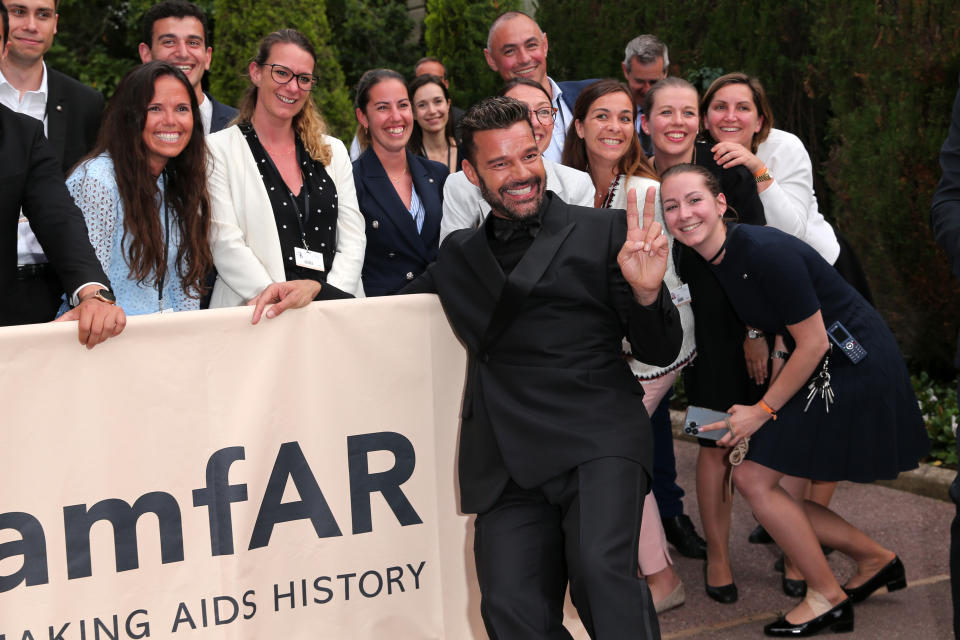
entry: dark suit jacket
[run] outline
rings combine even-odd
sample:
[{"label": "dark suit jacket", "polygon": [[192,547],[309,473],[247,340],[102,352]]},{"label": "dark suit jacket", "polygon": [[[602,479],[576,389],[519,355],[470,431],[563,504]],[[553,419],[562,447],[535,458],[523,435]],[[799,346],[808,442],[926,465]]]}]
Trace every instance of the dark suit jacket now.
[{"label": "dark suit jacket", "polygon": [[238,112],[236,108],[223,104],[216,100],[209,93],[205,92],[206,99],[210,100],[213,108],[212,112],[211,127],[210,133],[215,133],[226,128],[237,114]]},{"label": "dark suit jacket", "polygon": [[664,286],[657,303],[647,308],[636,304],[615,260],[627,233],[623,210],[598,210],[568,205],[548,191],[540,233],[507,279],[488,246],[486,226],[455,231],[445,239],[436,262],[403,293],[437,292],[454,330],[468,349],[469,367],[463,403],[459,451],[461,506],[465,512],[484,512],[498,498],[509,476],[523,488],[533,487],[584,462],[601,457],[616,456],[635,460],[650,472],[652,465],[652,436],[642,400],[643,391],[622,356],[622,337],[628,336],[638,360],[664,366],[671,363],[679,352],[682,336],[679,315]]},{"label": "dark suit jacket", "polygon": [[444,184],[449,171],[444,165],[406,152],[414,187],[426,211],[422,231],[418,233],[414,219],[404,205],[371,146],[352,164],[359,208],[365,219],[367,243],[362,275],[364,290],[369,297],[393,294],[424,271],[437,256]]},{"label": "dark suit jacket", "polygon": [[66,189],[64,176],[53,150],[44,136],[42,122],[0,106],[0,189],[0,325],[8,324],[11,306],[18,303],[8,295],[17,269],[17,226],[21,206],[44,250],[54,267],[65,290],[71,293],[82,284],[89,282],[109,283],[90,244],[83,216]]},{"label": "dark suit jacket", "polygon": [[[940,160],[942,176],[932,200],[930,215],[931,224],[936,240],[945,250],[951,262],[954,274],[960,279],[960,90],[958,90],[953,109],[948,135],[941,149]],[[960,345],[959,343],[956,364],[960,367]]]},{"label": "dark suit jacket", "polygon": [[52,148],[59,162],[63,173],[68,175],[70,170],[94,145],[99,131],[104,104],[103,95],[98,91],[81,83],[74,79],[47,66],[48,78],[48,92],[46,112],[48,126],[47,133]]}]

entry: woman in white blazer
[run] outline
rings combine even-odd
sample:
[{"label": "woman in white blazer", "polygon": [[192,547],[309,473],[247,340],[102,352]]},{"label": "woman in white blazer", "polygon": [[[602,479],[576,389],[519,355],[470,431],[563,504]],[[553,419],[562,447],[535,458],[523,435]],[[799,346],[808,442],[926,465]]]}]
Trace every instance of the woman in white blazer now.
[{"label": "woman in white blazer", "polygon": [[365,249],[364,222],[358,209],[351,164],[343,143],[324,133],[326,127],[309,93],[318,81],[313,72],[317,55],[305,36],[288,28],[264,37],[249,68],[251,84],[241,103],[234,125],[207,138],[212,164],[209,186],[213,212],[211,243],[217,274],[210,307],[238,306],[255,299],[273,282],[288,282],[302,296],[317,299],[363,296],[360,277]]}]

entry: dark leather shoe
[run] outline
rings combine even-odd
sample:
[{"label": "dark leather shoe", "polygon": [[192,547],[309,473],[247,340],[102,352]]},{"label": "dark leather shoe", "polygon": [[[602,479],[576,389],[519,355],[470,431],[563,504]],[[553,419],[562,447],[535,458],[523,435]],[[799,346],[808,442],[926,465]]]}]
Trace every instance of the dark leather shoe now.
[{"label": "dark leather shoe", "polygon": [[845,587],[843,589],[853,603],[861,602],[885,585],[889,593],[906,587],[905,569],[899,557],[896,557],[861,586],[849,589]]},{"label": "dark leather shoe", "polygon": [[788,579],[785,575],[782,578],[782,591],[788,596],[794,598],[802,598],[806,596],[807,586],[805,580]]},{"label": "dark leather shoe", "polygon": [[811,620],[802,623],[794,624],[789,622],[783,617],[765,626],[764,631],[765,635],[773,637],[807,637],[815,635],[825,629],[829,629],[833,632],[839,633],[846,632],[852,632],[854,628],[854,616],[852,603],[849,598],[825,613]]},{"label": "dark leather shoe", "polygon": [[686,514],[664,519],[662,522],[667,541],[676,548],[677,552],[686,557],[697,559],[706,559],[706,542],[696,531],[690,518]]},{"label": "dark leather shoe", "polygon": [[768,544],[773,542],[772,538],[762,525],[758,524],[751,532],[748,537],[748,542],[754,544]]},{"label": "dark leather shoe", "polygon": [[712,599],[722,604],[730,604],[735,603],[738,599],[738,590],[734,582],[723,586],[712,586],[707,583],[707,563],[705,562],[703,566],[704,584],[706,594]]}]

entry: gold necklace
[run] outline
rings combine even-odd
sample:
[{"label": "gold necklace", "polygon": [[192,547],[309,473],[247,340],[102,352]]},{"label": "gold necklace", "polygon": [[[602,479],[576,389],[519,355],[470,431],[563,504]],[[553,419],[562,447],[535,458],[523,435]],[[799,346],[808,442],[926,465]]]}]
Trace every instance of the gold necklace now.
[{"label": "gold necklace", "polygon": [[407,169],[406,165],[405,165],[402,172],[401,173],[397,178],[394,178],[388,175],[388,176],[394,184],[398,183],[406,174],[407,173]]}]

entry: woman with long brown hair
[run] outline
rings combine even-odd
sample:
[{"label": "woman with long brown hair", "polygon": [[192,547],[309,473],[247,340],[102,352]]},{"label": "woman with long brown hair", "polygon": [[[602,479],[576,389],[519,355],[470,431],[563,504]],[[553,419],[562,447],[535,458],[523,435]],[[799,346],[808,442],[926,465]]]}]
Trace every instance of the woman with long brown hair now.
[{"label": "woman with long brown hair", "polygon": [[218,274],[211,302],[212,307],[235,306],[258,298],[272,283],[284,283],[285,292],[307,300],[361,296],[360,275],[365,245],[363,221],[359,213],[348,154],[342,142],[326,134],[325,124],[310,94],[318,80],[315,74],[316,52],[306,36],[290,28],[264,36],[248,69],[251,84],[241,102],[234,125],[208,138],[213,163],[210,180],[213,215],[212,250]]},{"label": "woman with long brown hair", "polygon": [[[659,190],[658,177],[643,152],[634,124],[635,105],[633,95],[625,85],[611,78],[590,84],[581,91],[574,106],[574,120],[565,140],[562,164],[588,173],[593,180],[596,192],[594,205],[599,208],[626,209],[628,191],[635,190],[639,199],[651,186]],[[663,611],[683,603],[685,596],[682,583],[673,568],[655,499],[652,493],[645,498],[640,540],[639,561],[641,572],[645,575],[658,611]],[[624,341],[624,353],[633,372],[644,388],[644,404],[648,414],[652,414],[675,380],[680,371],[695,355],[692,312],[681,296],[677,301],[684,337],[678,357],[667,367],[648,365],[632,357],[628,343]],[[680,294],[682,285],[676,273],[671,251],[664,280],[672,294]],[[662,211],[657,203],[655,216],[662,225]]]},{"label": "woman with long brown hair", "polygon": [[195,93],[181,71],[166,62],[152,62],[131,70],[121,81],[106,110],[95,149],[72,172],[66,184],[79,208],[83,211],[91,243],[112,285],[118,303],[128,315],[199,309],[205,275],[213,264],[208,242],[210,211],[206,180],[206,153]]}]

